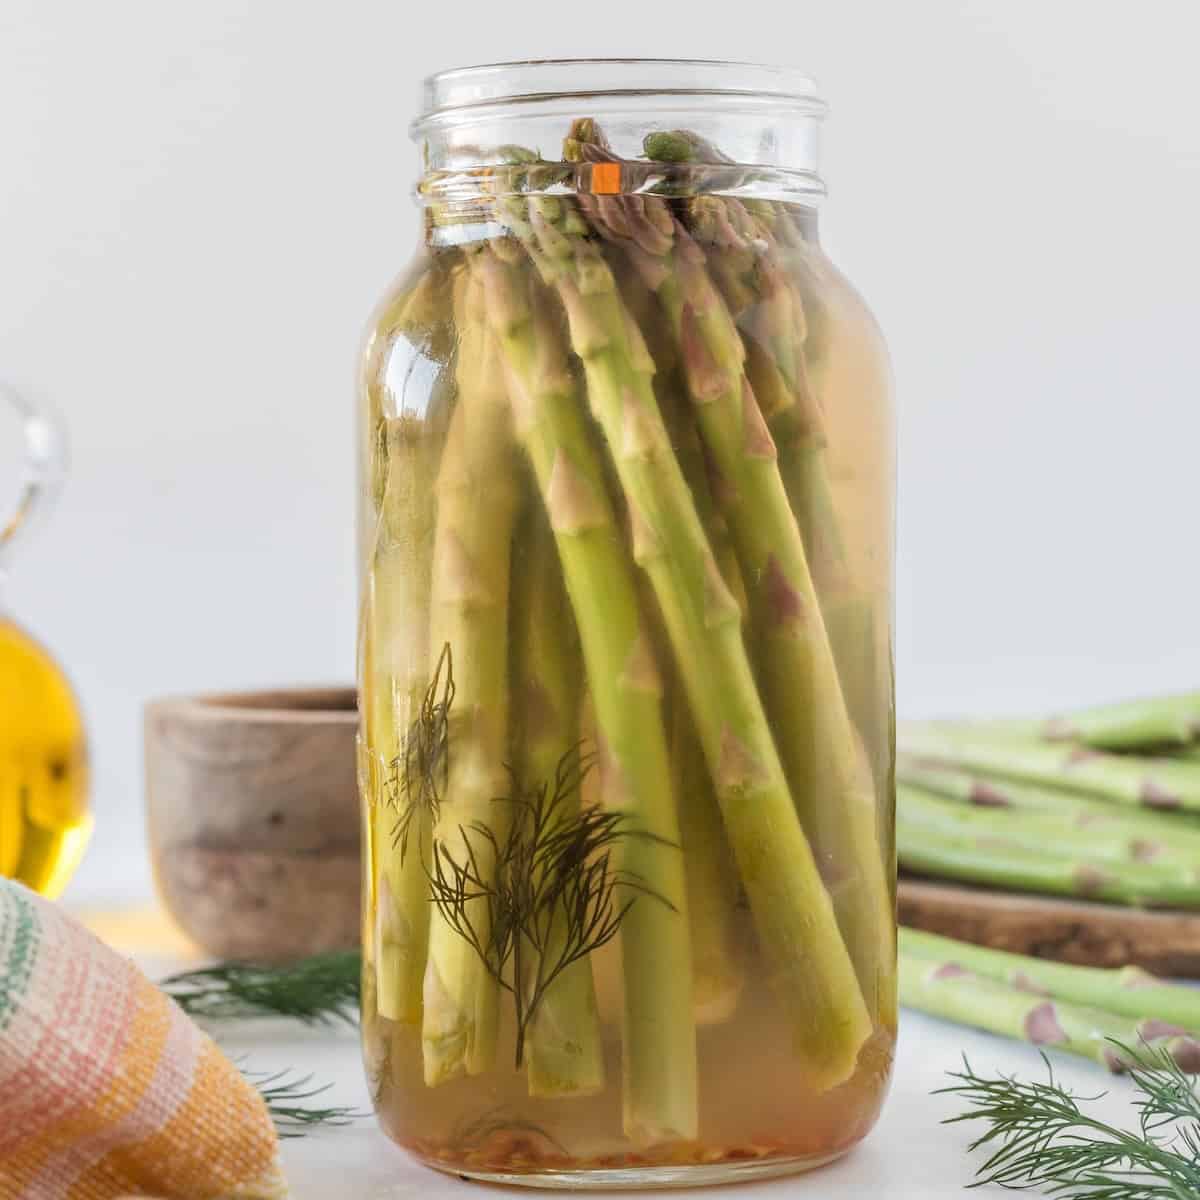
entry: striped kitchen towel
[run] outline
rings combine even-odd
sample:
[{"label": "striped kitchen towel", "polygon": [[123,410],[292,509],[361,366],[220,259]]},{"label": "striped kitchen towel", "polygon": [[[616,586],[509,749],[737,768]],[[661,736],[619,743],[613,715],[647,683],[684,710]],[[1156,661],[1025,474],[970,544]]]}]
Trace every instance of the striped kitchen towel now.
[{"label": "striped kitchen towel", "polygon": [[286,1195],[273,1123],[261,1097],[202,1031],[129,961],[111,950],[54,904],[8,880],[0,879],[0,1200],[107,1200],[126,1195],[150,1195],[177,1200],[269,1200]]}]

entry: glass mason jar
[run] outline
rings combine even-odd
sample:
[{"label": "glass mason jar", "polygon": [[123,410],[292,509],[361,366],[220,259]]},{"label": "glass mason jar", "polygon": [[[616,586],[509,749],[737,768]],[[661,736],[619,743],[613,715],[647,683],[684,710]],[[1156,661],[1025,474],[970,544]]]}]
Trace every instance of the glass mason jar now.
[{"label": "glass mason jar", "polygon": [[895,1036],[892,674],[893,438],[887,357],[872,316],[818,246],[817,134],[824,109],[810,81],[791,72],[735,64],[627,60],[525,63],[455,71],[429,79],[414,134],[423,152],[423,240],[415,261],[383,301],[369,327],[361,375],[361,778],[366,827],[364,1040],[377,1111],[387,1133],[428,1165],[467,1176],[546,1186],[670,1186],[797,1171],[844,1154],[874,1123],[888,1083]]},{"label": "glass mason jar", "polygon": [[[12,878],[52,898],[63,890],[81,859],[91,833],[86,742],[81,711],[69,682],[56,660],[0,607],[0,876]],[[11,548],[53,497],[63,472],[63,441],[60,428],[46,412],[0,384],[0,407],[14,412],[24,440],[23,469],[16,493],[18,506],[13,514],[0,513],[0,584],[6,571]]]}]

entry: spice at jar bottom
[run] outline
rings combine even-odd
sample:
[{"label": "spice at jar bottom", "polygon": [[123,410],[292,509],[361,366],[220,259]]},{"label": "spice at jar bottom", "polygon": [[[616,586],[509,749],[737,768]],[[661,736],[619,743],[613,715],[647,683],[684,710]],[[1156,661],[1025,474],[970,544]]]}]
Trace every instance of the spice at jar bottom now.
[{"label": "spice at jar bottom", "polygon": [[[548,76],[572,64],[520,64],[493,98],[472,70],[433,78],[423,120],[425,243],[414,268],[382,304],[369,330],[362,373],[361,779],[366,837],[364,1039],[377,1110],[388,1133],[431,1165],[468,1174],[571,1183],[699,1182],[813,1166],[850,1148],[872,1125],[888,1082],[895,1028],[891,618],[892,439],[886,354],[869,313],[817,244],[815,162],[743,166],[707,135],[654,125],[654,97],[631,119],[623,90],[586,98],[598,116],[564,121]],[[696,125],[744,145],[747,121],[727,73],[754,70],[713,63],[717,85],[691,98]],[[797,92],[776,118],[800,129],[820,119],[816,97]],[[608,64],[632,86],[637,68],[670,76],[681,64]],[[797,152],[813,142],[795,134],[777,140]]]}]

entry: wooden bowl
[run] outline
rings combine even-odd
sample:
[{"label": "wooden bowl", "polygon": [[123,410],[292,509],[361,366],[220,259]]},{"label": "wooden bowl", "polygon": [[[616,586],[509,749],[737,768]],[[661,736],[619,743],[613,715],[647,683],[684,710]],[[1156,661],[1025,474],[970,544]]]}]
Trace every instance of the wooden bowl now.
[{"label": "wooden bowl", "polygon": [[149,703],[145,711],[146,786],[149,838],[157,886],[164,904],[183,930],[204,950],[215,957],[279,962],[359,944],[360,823],[356,782],[356,697],[353,688],[325,688],[239,693],[163,699]]}]

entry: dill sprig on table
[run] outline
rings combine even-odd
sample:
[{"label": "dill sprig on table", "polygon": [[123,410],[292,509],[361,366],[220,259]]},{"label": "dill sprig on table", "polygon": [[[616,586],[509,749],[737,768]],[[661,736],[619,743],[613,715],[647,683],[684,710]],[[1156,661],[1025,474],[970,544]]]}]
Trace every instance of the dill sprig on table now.
[{"label": "dill sprig on table", "polygon": [[[1047,1082],[1023,1082],[1011,1076],[983,1077],[975,1073],[964,1056],[962,1071],[949,1073],[956,1083],[938,1091],[965,1099],[969,1108],[944,1122],[985,1121],[990,1127],[971,1144],[970,1150],[985,1149],[991,1153],[977,1172],[976,1186],[991,1183],[1015,1189],[1036,1187],[1065,1200],[1196,1200],[1200,1195],[1200,1104],[1190,1080],[1166,1051],[1144,1045],[1137,1053],[1143,1064],[1129,1068],[1139,1120],[1136,1130],[1118,1128],[1088,1113],[1083,1106],[1106,1094],[1080,1095],[1058,1082],[1046,1055]],[[1114,1044],[1132,1058],[1128,1048]]]},{"label": "dill sprig on table", "polygon": [[190,1016],[204,1020],[227,1020],[269,1016],[289,1017],[311,1025],[325,1025],[340,1021],[355,1023],[359,1007],[361,959],[358,949],[316,955],[291,965],[275,966],[246,963],[223,963],[207,968],[176,974],[161,982],[160,986]]},{"label": "dill sprig on table", "polygon": [[313,1077],[309,1075],[288,1078],[292,1072],[259,1073],[242,1070],[244,1075],[253,1082],[267,1104],[280,1138],[300,1138],[317,1126],[344,1126],[365,1115],[350,1107],[344,1106],[315,1107],[302,1103],[325,1093],[331,1085],[312,1086]]}]

